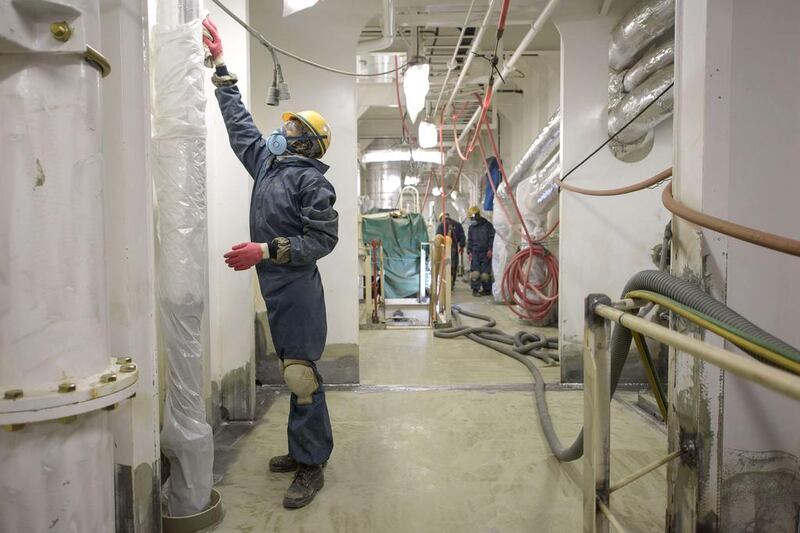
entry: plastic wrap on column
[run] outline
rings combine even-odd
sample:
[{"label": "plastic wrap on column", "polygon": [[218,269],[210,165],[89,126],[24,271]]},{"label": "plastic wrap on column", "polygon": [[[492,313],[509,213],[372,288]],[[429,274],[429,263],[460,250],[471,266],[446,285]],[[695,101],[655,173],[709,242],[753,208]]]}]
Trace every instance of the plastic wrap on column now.
[{"label": "plastic wrap on column", "polygon": [[[669,65],[657,71],[644,82],[621,100],[617,106],[610,110],[608,124],[609,135],[616,133],[630,120],[668,88],[674,79],[673,65]],[[654,127],[672,114],[674,89],[670,88],[660,99],[625,129],[619,133],[613,143],[624,144],[640,142]]]},{"label": "plastic wrap on column", "polygon": [[640,60],[635,63],[624,75],[623,86],[624,91],[628,94],[657,71],[674,63],[674,37],[670,38],[651,47]]},{"label": "plastic wrap on column", "polygon": [[162,451],[171,463],[170,476],[164,490],[168,513],[173,516],[183,516],[200,512],[207,506],[212,486],[213,452],[212,429],[206,421],[205,404],[202,394],[203,361],[202,328],[207,289],[207,247],[205,171],[205,111],[203,55],[200,20],[184,24],[155,26],[152,57],[154,88],[153,122],[154,136],[154,171],[158,209],[158,229],[159,251],[157,279],[161,334],[168,362],[166,403],[161,438]]},{"label": "plastic wrap on column", "polygon": [[609,49],[609,64],[612,69],[620,71],[629,67],[644,53],[645,49],[674,26],[675,12],[675,0],[643,0],[628,11],[612,31]]},{"label": "plastic wrap on column", "polygon": [[515,220],[507,220],[506,213],[513,213],[513,207],[510,201],[498,197],[495,202],[502,202],[503,206],[497,205],[493,213],[492,222],[495,229],[495,237],[493,242],[492,269],[494,280],[492,287],[493,298],[496,303],[504,303],[501,286],[502,276],[510,260],[519,248],[520,242],[520,225]]},{"label": "plastic wrap on column", "polygon": [[[513,190],[531,171],[539,168],[558,148],[560,141],[560,129],[561,121],[560,110],[557,110],[548,120],[543,128],[533,141],[520,160],[515,166],[512,172],[508,177],[508,181]],[[498,189],[498,195],[505,199],[509,197],[504,184]]]}]

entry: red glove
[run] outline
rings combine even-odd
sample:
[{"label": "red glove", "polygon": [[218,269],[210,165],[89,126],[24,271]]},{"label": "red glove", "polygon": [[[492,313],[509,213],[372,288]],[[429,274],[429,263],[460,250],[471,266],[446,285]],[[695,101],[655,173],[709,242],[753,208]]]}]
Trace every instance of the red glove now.
[{"label": "red glove", "polygon": [[210,18],[205,18],[202,23],[204,28],[203,37],[203,42],[214,60],[215,64],[221,64],[220,62],[223,56],[223,49],[220,35],[216,26]]},{"label": "red glove", "polygon": [[493,252],[492,250],[488,250],[487,253],[487,257],[491,259],[493,256]]},{"label": "red glove", "polygon": [[257,243],[250,242],[234,245],[230,251],[224,255],[226,264],[231,268],[237,271],[246,270],[257,264],[263,260],[263,250],[261,245]]}]

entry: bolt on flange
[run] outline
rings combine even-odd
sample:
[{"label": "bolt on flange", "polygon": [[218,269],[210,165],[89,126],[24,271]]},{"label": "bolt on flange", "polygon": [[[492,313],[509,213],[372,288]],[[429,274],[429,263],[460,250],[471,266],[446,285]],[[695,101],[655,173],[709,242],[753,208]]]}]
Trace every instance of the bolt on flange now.
[{"label": "bolt on flange", "polygon": [[116,382],[117,380],[117,374],[113,373],[106,373],[108,374],[103,374],[100,378],[100,382],[103,383],[107,383]]},{"label": "bolt on flange", "polygon": [[132,362],[132,358],[128,356],[124,356],[122,357],[117,357],[116,360],[116,364],[119,365],[123,365]]},{"label": "bolt on flange", "polygon": [[51,23],[50,28],[51,33],[55,39],[61,42],[67,42],[71,38],[73,31],[72,29],[66,21],[60,21]]},{"label": "bolt on flange", "polygon": [[65,383],[60,383],[58,387],[58,392],[61,393],[65,393],[74,392],[77,388],[76,384],[71,382],[63,382]]},{"label": "bolt on flange", "polygon": [[126,373],[130,373],[134,372],[138,369],[137,368],[136,364],[132,363],[128,363],[123,365],[120,367],[120,372]]},{"label": "bolt on flange", "polygon": [[4,392],[4,399],[13,400],[23,397],[23,390],[21,389],[12,389]]}]

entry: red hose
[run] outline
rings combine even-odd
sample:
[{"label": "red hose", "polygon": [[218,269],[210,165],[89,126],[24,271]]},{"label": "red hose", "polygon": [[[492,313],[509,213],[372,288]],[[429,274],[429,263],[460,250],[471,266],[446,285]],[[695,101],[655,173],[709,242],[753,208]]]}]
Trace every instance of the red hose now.
[{"label": "red hose", "polygon": [[[524,236],[529,246],[517,252],[506,267],[501,283],[501,293],[510,310],[522,319],[540,321],[547,319],[558,298],[558,287],[559,269],[557,259],[544,248],[540,243],[556,230],[558,222],[540,239],[533,240],[528,231],[512,189],[508,183],[507,178],[491,128],[486,122],[484,117],[478,127],[486,127],[489,139],[491,140],[493,151],[517,215],[524,231]],[[529,278],[532,267],[537,258],[543,261],[546,268],[545,279],[538,283],[532,283]],[[478,143],[487,173],[487,179],[496,197],[498,192],[491,176],[482,140],[478,137]],[[503,203],[498,201],[507,219],[512,220]]]}]

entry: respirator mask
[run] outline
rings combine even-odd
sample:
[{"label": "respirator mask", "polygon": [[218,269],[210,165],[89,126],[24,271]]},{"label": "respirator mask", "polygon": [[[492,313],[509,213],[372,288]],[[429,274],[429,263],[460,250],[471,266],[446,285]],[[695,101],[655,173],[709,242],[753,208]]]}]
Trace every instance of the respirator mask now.
[{"label": "respirator mask", "polygon": [[313,156],[312,152],[316,145],[314,142],[325,138],[321,136],[307,133],[301,124],[294,120],[290,120],[279,129],[274,130],[267,139],[267,148],[273,155],[278,156],[288,154],[296,154],[305,155],[309,157]]}]

